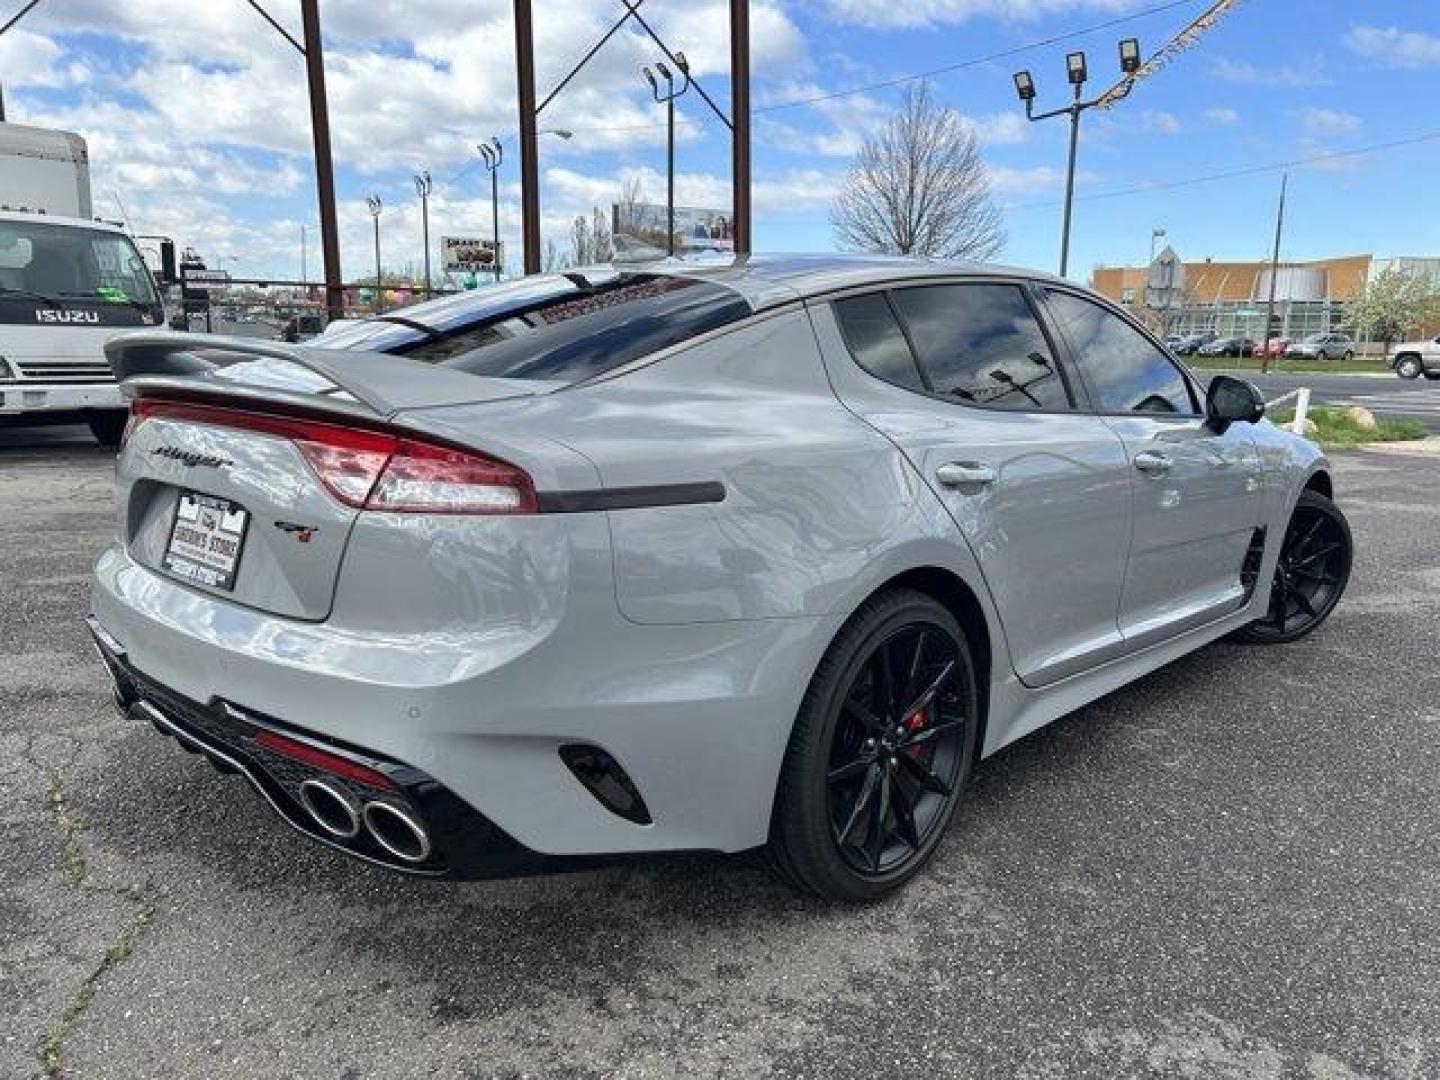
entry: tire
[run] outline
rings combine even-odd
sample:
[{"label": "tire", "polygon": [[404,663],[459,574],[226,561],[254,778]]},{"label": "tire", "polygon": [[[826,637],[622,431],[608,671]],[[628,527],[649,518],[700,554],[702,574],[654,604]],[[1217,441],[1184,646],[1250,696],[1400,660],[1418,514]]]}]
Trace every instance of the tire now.
[{"label": "tire", "polygon": [[1355,355],[1353,351],[1347,350],[1342,357],[1342,361],[1347,363],[1352,361]]},{"label": "tire", "polygon": [[1423,365],[1418,357],[1410,355],[1406,355],[1396,358],[1394,370],[1401,379],[1415,379],[1423,373]]},{"label": "tire", "polygon": [[128,418],[128,412],[124,410],[104,410],[87,413],[86,421],[95,439],[103,446],[114,449],[119,446]]},{"label": "tire", "polygon": [[1338,603],[1348,583],[1353,557],[1353,542],[1347,518],[1331,500],[1312,490],[1302,491],[1284,537],[1270,592],[1270,604],[1265,617],[1238,630],[1231,638],[1248,644],[1284,644],[1304,638],[1322,624]]},{"label": "tire", "polygon": [[1427,371],[1423,373],[1427,380],[1440,380],[1440,371]]},{"label": "tire", "polygon": [[[802,702],[783,761],[772,818],[769,851],[776,867],[793,886],[832,901],[867,903],[886,897],[914,877],[932,856],[952,818],[976,755],[980,716],[971,650],[963,629],[948,610],[923,592],[897,588],[868,600],[843,627],[821,661]],[[899,698],[906,703],[883,708],[880,702]]]}]

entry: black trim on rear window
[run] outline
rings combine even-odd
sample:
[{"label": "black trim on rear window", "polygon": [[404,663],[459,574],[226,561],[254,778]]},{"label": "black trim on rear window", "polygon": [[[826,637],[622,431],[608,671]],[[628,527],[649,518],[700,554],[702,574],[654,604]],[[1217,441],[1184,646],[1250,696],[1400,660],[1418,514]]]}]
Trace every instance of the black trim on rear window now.
[{"label": "black trim on rear window", "polygon": [[[481,376],[544,381],[570,385],[592,378],[754,314],[752,306],[737,292],[709,281],[679,275],[608,271],[600,274],[547,275],[422,304],[391,316],[390,337],[376,330],[372,338],[362,329],[339,331],[333,345],[342,348],[373,348]],[[320,347],[333,347],[331,341],[320,339]]]}]

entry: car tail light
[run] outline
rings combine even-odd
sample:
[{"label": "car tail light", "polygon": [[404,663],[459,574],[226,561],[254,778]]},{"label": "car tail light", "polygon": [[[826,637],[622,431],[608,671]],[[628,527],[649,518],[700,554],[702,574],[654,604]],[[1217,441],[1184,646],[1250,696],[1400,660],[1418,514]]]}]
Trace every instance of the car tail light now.
[{"label": "car tail light", "polygon": [[452,450],[401,438],[367,503],[368,508],[396,511],[493,514],[534,513],[537,507],[535,491],[528,475],[511,465],[480,455]]},{"label": "car tail light", "polygon": [[383,431],[347,427],[327,422],[205,405],[139,399],[133,403],[125,437],[148,418],[159,417],[258,432],[285,438],[292,442],[326,489],[339,501],[354,508],[396,512],[470,514],[529,514],[537,512],[538,503],[532,479],[522,469],[478,452],[455,449]]},{"label": "car tail light", "polygon": [[356,782],[369,787],[389,791],[399,790],[393,780],[382,772],[267,729],[262,729],[255,734],[254,742],[267,750],[318,769]]}]

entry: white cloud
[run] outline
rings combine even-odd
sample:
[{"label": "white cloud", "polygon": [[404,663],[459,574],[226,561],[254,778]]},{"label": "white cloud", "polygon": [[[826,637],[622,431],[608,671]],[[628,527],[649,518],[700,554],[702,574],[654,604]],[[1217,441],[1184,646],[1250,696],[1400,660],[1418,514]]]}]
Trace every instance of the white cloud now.
[{"label": "white cloud", "polygon": [[1299,65],[1290,65],[1271,63],[1258,64],[1246,61],[1239,61],[1221,56],[1212,61],[1212,70],[1216,76],[1226,82],[1242,85],[1267,85],[1296,87],[1326,85],[1332,81],[1318,58],[1313,58]]},{"label": "white cloud", "polygon": [[1295,114],[1307,132],[1317,135],[1338,135],[1352,133],[1361,129],[1362,123],[1360,117],[1350,113],[1329,109],[1312,107],[1300,110]]},{"label": "white cloud", "polygon": [[1149,133],[1166,136],[1172,136],[1180,134],[1183,128],[1177,117],[1167,111],[1155,110],[1147,110],[1140,114],[1141,124],[1144,130]]},{"label": "white cloud", "polygon": [[63,48],[50,38],[17,27],[0,39],[0,72],[4,72],[4,81],[7,89],[26,87],[54,88],[82,82],[87,78],[87,72],[83,65],[66,65],[61,62]]},{"label": "white cloud", "polygon": [[987,171],[992,191],[997,194],[1025,194],[1056,190],[1064,186],[1065,170],[1051,166],[1038,166],[1023,168],[1000,166],[989,166]]},{"label": "white cloud", "polygon": [[1240,122],[1240,115],[1236,109],[1228,107],[1214,107],[1204,111],[1204,118],[1214,124],[1222,126],[1234,126]]},{"label": "white cloud", "polygon": [[1058,12],[1073,12],[1081,9],[1121,12],[1141,6],[1139,0],[904,0],[824,0],[824,8],[835,19],[864,26],[892,28],[921,27],[959,23],[972,18],[995,17],[1011,20],[1027,20]]},{"label": "white cloud", "polygon": [[1408,31],[1393,27],[1386,28],[1358,25],[1351,28],[1345,38],[1346,45],[1357,54],[1391,67],[1406,68],[1419,68],[1440,63],[1440,37],[1415,31]]}]

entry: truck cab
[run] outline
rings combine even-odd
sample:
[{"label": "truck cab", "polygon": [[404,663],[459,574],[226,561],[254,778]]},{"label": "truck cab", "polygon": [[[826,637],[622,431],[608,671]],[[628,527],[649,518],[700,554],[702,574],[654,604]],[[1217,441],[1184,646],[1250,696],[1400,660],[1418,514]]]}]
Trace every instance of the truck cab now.
[{"label": "truck cab", "polygon": [[104,353],[104,344],[119,331],[164,325],[164,310],[150,273],[129,235],[119,227],[99,222],[30,212],[0,211],[0,419],[31,421],[78,415],[104,445],[117,445],[125,420],[125,405]]},{"label": "truck cab", "polygon": [[86,140],[72,132],[0,122],[0,422],[34,422],[63,417],[85,419],[102,444],[117,445],[125,420],[124,402],[103,353],[104,344],[119,332],[132,328],[164,326],[164,311],[151,274],[130,236],[121,226],[94,220]]}]

